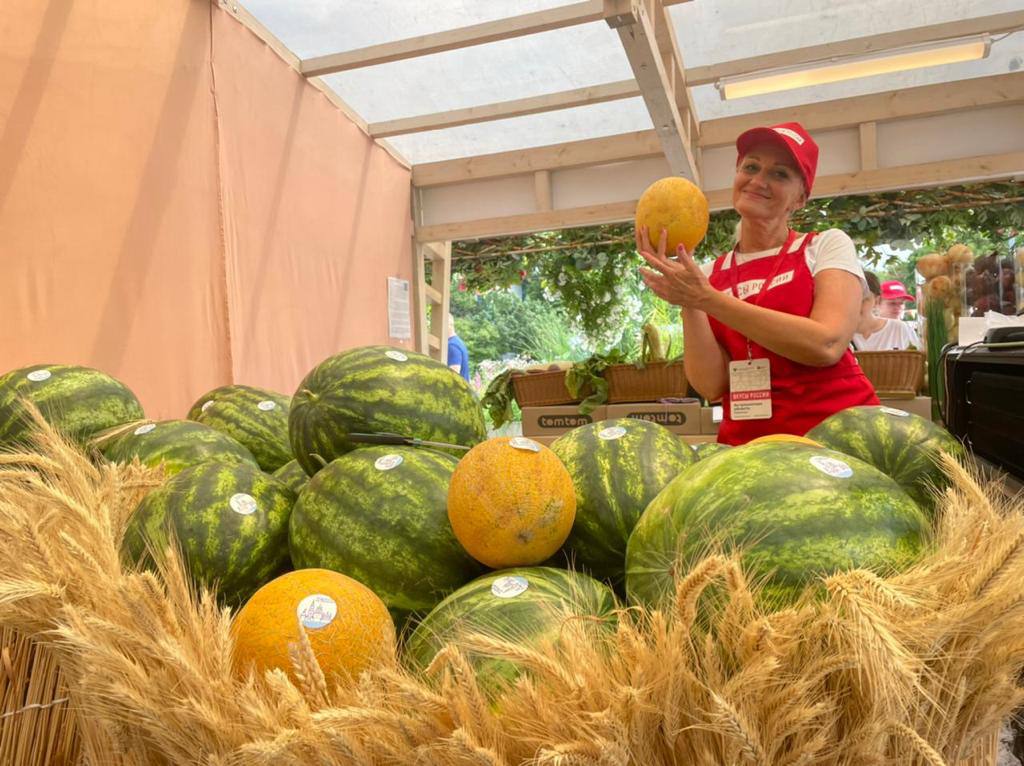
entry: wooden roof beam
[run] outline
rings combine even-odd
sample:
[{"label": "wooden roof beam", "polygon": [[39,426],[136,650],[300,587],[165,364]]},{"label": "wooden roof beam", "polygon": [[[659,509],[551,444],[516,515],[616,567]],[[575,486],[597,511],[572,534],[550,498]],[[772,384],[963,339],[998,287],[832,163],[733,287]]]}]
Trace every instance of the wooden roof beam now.
[{"label": "wooden roof beam", "polygon": [[415,187],[426,187],[535,172],[539,170],[600,164],[661,155],[661,144],[654,130],[646,130],[637,132],[557,144],[528,149],[508,151],[457,159],[414,165],[412,179]]},{"label": "wooden roof beam", "polygon": [[[663,152],[673,173],[689,178],[700,184],[699,170],[689,138],[689,131],[684,127],[670,79],[673,65],[679,66],[669,51],[670,67],[667,71],[662,52],[658,47],[655,30],[655,22],[668,23],[669,19],[660,13],[663,9],[658,0],[650,3],[640,0],[605,0],[607,22],[618,34],[660,141]],[[652,17],[651,10],[658,10],[661,18]]]},{"label": "wooden roof beam", "polygon": [[[716,119],[702,123],[699,144],[703,148],[731,145],[739,134],[750,127],[797,119],[809,130],[816,131],[855,127],[864,122],[881,122],[990,106],[1024,102],[1024,74],[1020,72],[957,82],[920,86],[899,91],[865,95],[749,115]],[[416,187],[425,187],[534,172],[538,170],[594,165],[661,155],[660,141],[655,130],[632,133],[520,150],[414,165],[413,182]]]},{"label": "wooden roof beam", "polygon": [[[1024,170],[1024,151],[1004,154],[980,156],[903,166],[872,169],[820,177],[815,181],[814,198],[973,182],[1012,177]],[[444,238],[452,241],[519,234],[573,227],[630,221],[635,215],[636,199],[588,206],[418,227],[415,236],[418,242]],[[711,210],[722,210],[731,206],[731,189],[718,189],[707,193]]]},{"label": "wooden roof beam", "polygon": [[630,79],[537,96],[512,100],[368,124],[369,135],[379,138],[442,129],[588,105],[639,96],[641,92],[634,79]]},{"label": "wooden roof beam", "polygon": [[687,73],[689,86],[712,84],[722,77],[741,75],[765,70],[826,60],[831,58],[872,53],[912,45],[984,33],[999,33],[1021,28],[1024,24],[1024,9],[871,35],[756,56],[727,61],[705,66],[691,67]]},{"label": "wooden roof beam", "polygon": [[309,77],[318,76],[366,67],[519,37],[600,20],[604,17],[604,0],[585,0],[573,4],[408,38],[358,49],[305,59],[301,63],[301,72]]}]

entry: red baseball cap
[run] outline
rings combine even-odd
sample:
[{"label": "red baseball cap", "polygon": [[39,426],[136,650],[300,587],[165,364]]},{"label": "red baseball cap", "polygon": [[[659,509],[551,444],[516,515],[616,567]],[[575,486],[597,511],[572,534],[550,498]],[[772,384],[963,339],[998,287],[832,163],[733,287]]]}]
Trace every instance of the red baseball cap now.
[{"label": "red baseball cap", "polygon": [[789,122],[767,127],[755,127],[744,132],[737,138],[736,146],[739,155],[737,162],[759,143],[770,143],[785,149],[792,157],[804,180],[806,193],[810,195],[816,172],[819,150],[818,146],[799,122]]},{"label": "red baseball cap", "polygon": [[895,300],[914,301],[916,299],[908,294],[903,283],[897,280],[891,280],[880,283],[880,299],[885,300]]}]

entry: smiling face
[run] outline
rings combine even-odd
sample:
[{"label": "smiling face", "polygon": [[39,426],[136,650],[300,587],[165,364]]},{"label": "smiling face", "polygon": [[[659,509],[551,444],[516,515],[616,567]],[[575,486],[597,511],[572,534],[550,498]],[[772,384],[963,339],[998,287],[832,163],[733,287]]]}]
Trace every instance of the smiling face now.
[{"label": "smiling face", "polygon": [[757,144],[743,157],[737,166],[733,186],[733,205],[742,218],[773,219],[786,218],[805,203],[806,197],[802,178],[792,157],[783,149],[773,144]]}]

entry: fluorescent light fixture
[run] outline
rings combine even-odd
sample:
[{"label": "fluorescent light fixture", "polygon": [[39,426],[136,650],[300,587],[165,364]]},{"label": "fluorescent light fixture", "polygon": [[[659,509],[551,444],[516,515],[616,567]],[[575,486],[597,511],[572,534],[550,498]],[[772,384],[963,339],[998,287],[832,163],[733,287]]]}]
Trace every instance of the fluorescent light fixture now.
[{"label": "fluorescent light fixture", "polygon": [[720,78],[716,84],[722,99],[734,99],[884,74],[982,59],[988,56],[991,43],[989,35],[985,34],[886,50],[870,54],[836,58],[738,76]]}]

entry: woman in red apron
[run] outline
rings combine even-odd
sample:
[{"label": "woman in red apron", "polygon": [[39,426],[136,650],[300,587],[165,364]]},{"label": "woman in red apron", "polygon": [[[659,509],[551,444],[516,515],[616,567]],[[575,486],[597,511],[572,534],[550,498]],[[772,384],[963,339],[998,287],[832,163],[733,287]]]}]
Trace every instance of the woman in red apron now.
[{"label": "woman in red apron", "polygon": [[706,274],[681,246],[675,260],[666,257],[664,232],[655,250],[646,231],[637,231],[637,249],[653,268],[641,270],[645,283],[659,296],[682,309],[686,373],[693,387],[710,401],[723,400],[723,419],[717,440],[729,444],[741,444],[763,435],[782,433],[802,435],[830,415],[851,406],[879,404],[874,390],[848,348],[858,323],[865,282],[851,240],[838,230],[802,235],[789,228],[789,217],[806,202],[814,181],[819,148],[798,122],[748,130],[737,139],[738,160],[733,186],[733,205],[742,218],[735,250],[720,256]]}]

